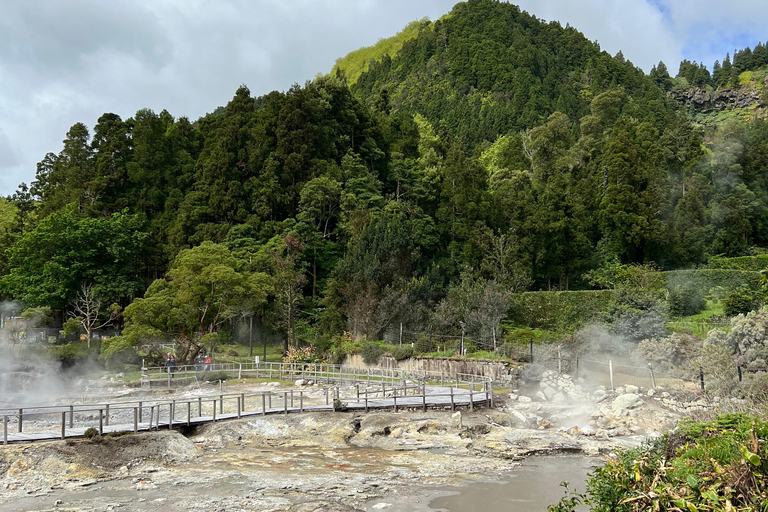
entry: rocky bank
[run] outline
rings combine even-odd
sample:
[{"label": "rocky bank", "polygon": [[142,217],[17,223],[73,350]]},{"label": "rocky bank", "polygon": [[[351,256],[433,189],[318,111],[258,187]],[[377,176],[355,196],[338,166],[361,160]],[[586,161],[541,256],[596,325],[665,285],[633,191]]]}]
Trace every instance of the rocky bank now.
[{"label": "rocky bank", "polygon": [[383,509],[409,493],[423,493],[425,488],[458,484],[474,479],[500,478],[515,468],[519,460],[533,454],[582,453],[596,455],[635,445],[672,427],[681,415],[713,409],[717,405],[689,400],[687,396],[659,390],[648,390],[627,386],[614,392],[600,388],[590,389],[582,382],[546,371],[533,380],[498,397],[497,409],[454,412],[443,410],[359,414],[347,413],[313,413],[258,417],[206,425],[193,432],[164,431],[126,436],[0,447],[0,510],[164,510],[350,511]]}]

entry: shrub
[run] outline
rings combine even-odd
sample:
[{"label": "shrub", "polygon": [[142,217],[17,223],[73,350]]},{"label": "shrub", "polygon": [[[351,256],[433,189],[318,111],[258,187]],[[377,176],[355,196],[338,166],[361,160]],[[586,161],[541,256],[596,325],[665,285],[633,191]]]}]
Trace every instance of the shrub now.
[{"label": "shrub", "polygon": [[722,300],[724,312],[727,316],[735,316],[739,314],[746,314],[761,307],[763,302],[762,297],[759,291],[745,285],[731,289]]},{"label": "shrub", "polygon": [[283,363],[309,363],[316,362],[317,359],[314,346],[308,346],[297,348],[289,345],[288,351],[283,358]]},{"label": "shrub", "polygon": [[638,344],[637,353],[646,360],[657,365],[666,366],[671,365],[675,366],[680,365],[683,361],[685,353],[684,349],[685,341],[679,334],[672,334],[671,336],[660,338],[645,339]]},{"label": "shrub", "polygon": [[541,329],[549,329],[569,332],[577,329],[608,310],[615,301],[615,290],[599,290],[594,291],[536,292],[529,292],[512,295],[510,316],[516,324]]},{"label": "shrub", "polygon": [[91,427],[87,429],[86,429],[84,433],[84,437],[88,439],[92,439],[99,436],[99,431],[95,428]]},{"label": "shrub", "polygon": [[724,510],[755,511],[768,509],[768,498],[765,491],[768,487],[768,424],[755,417],[738,414],[721,415],[709,423],[682,421],[676,430],[649,442],[637,449],[621,451],[602,467],[595,469],[587,480],[587,494],[572,493],[547,509],[551,512],[573,512],[579,504],[589,505],[594,512],[630,512],[644,510],[667,510],[706,511]]},{"label": "shrub", "polygon": [[409,345],[407,346],[395,347],[391,350],[391,354],[394,359],[398,361],[404,360],[413,357],[414,352],[414,348]]},{"label": "shrub", "polygon": [[693,284],[688,284],[683,286],[677,286],[670,290],[667,302],[669,314],[674,317],[692,316],[699,313],[706,307],[706,301],[703,293],[701,289]]},{"label": "shrub", "polygon": [[228,373],[221,371],[216,371],[214,372],[203,372],[202,380],[207,382],[218,381],[226,381],[228,378]]},{"label": "shrub", "polygon": [[385,351],[384,347],[377,343],[372,342],[368,342],[363,345],[362,350],[362,355],[363,361],[367,364],[378,364],[381,357]]}]

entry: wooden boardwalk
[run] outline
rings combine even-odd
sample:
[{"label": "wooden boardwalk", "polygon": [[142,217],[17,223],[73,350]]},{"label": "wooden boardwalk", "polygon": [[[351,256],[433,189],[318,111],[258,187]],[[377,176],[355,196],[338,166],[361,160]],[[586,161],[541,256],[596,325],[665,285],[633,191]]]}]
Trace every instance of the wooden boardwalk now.
[{"label": "wooden boardwalk", "polygon": [[[283,395],[283,407],[266,407],[268,394],[248,395],[262,397],[262,407],[252,410],[241,409],[240,406],[243,395],[221,395],[213,397],[213,414],[203,415],[192,415],[192,406],[201,407],[202,399],[178,400],[160,403],[150,406],[138,406],[144,409],[152,409],[150,421],[139,421],[138,407],[133,406],[134,418],[133,423],[104,424],[104,410],[109,414],[109,407],[105,404],[101,405],[99,411],[98,430],[103,434],[122,432],[138,432],[162,429],[193,427],[215,422],[262,416],[311,412],[335,412],[335,406],[321,404],[303,405],[303,395],[300,396],[300,403],[297,407],[294,401],[290,406],[286,391],[273,396]],[[364,396],[361,400],[344,402],[343,410],[354,412],[366,412],[376,410],[426,409],[435,408],[455,409],[459,407],[473,408],[480,405],[491,405],[491,394],[484,391],[477,392],[466,389],[435,386],[425,386],[422,393],[417,395],[370,398]],[[3,417],[3,444],[48,441],[84,437],[86,430],[95,426],[74,426],[70,420],[68,427],[67,406],[57,406],[62,411],[39,413],[25,413],[28,417],[32,415],[61,415],[61,427],[54,430],[39,430],[31,432],[9,432],[8,414]],[[238,406],[237,411],[216,413],[217,403],[222,411],[225,396],[230,400],[235,396]],[[155,410],[159,411],[168,409],[168,415],[159,421],[154,419]],[[119,403],[113,403],[112,411],[131,408]],[[210,402],[212,397],[206,397],[205,401]],[[180,410],[183,418],[177,418]]]},{"label": "wooden boardwalk", "polygon": [[[493,407],[493,388],[489,379],[472,375],[412,374],[391,369],[349,370],[338,367],[313,367],[311,371],[295,365],[270,363],[269,375],[283,378],[310,377],[316,382],[336,384],[307,390],[303,388],[253,393],[223,393],[197,397],[159,400],[144,397],[141,401],[28,407],[0,410],[1,443],[5,444],[42,441],[83,437],[90,427],[103,435],[118,432],[138,432],[169,428],[192,428],[208,423],[260,416],[314,412],[393,410],[438,408],[454,410],[459,407],[472,408],[479,405]],[[148,371],[148,382],[168,382],[169,378],[161,373]],[[250,368],[213,369],[241,374],[254,371]],[[346,392],[354,391],[353,397],[340,396],[342,385]],[[174,376],[182,377],[189,372],[182,372]],[[265,372],[263,364],[258,370]]]}]

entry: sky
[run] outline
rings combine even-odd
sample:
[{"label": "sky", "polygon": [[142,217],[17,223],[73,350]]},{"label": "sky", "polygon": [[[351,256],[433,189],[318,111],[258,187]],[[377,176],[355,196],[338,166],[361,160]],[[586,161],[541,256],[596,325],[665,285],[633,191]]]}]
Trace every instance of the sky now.
[{"label": "sky", "polygon": [[[112,111],[127,120],[139,109],[167,110],[173,115],[194,120],[228,102],[242,83],[247,85],[254,97],[300,83],[330,71],[337,57],[400,31],[408,22],[426,17],[434,20],[451,10],[456,0],[110,0],[25,1],[0,0],[0,195],[11,195],[20,183],[33,181],[36,165],[48,152],[59,153],[68,128],[80,121],[92,128],[101,114]],[[731,0],[725,5],[714,0],[517,0],[521,8],[545,20],[571,24],[612,55],[621,50],[626,58],[647,71],[662,59],[674,75],[682,58],[704,62],[709,66],[728,52],[768,39],[768,4],[763,0]]]}]

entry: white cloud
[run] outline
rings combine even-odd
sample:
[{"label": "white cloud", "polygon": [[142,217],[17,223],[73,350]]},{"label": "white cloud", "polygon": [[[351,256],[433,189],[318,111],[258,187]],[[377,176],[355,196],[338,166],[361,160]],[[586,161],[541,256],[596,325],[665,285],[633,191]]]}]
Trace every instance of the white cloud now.
[{"label": "white cloud", "polygon": [[[115,112],[127,119],[140,108],[167,109],[175,116],[186,115],[193,119],[226,103],[243,82],[257,95],[287,88],[330,70],[336,58],[350,51],[396,33],[409,22],[426,16],[435,19],[451,10],[455,0],[145,0],[127,1],[71,0],[67,2],[5,2],[0,20],[0,129],[6,136],[0,142],[0,195],[11,194],[20,181],[30,182],[34,177],[35,164],[49,151],[58,152],[68,128],[77,121],[92,126],[103,112]],[[621,49],[627,58],[647,70],[662,58],[673,71],[682,56],[694,59],[721,58],[743,31],[739,27],[748,27],[756,33],[768,20],[768,9],[756,1],[734,0],[725,8],[711,0],[519,0],[522,7],[540,18],[570,23],[613,55]],[[718,42],[730,28],[733,34],[723,49]]]}]

